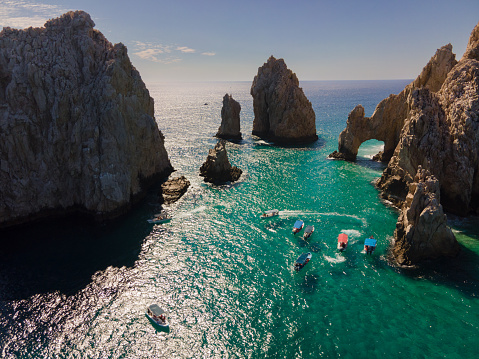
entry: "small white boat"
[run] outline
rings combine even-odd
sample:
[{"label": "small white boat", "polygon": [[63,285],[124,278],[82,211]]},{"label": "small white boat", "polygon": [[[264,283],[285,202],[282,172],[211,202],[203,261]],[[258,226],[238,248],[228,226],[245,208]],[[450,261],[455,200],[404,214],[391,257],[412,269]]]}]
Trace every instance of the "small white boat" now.
[{"label": "small white boat", "polygon": [[278,216],[279,214],[279,210],[277,209],[274,209],[266,211],[259,217],[262,219],[268,218],[271,217]]},{"label": "small white boat", "polygon": [[294,267],[296,271],[298,271],[302,269],[310,260],[312,258],[312,254],[310,252],[308,253],[304,253],[298,257],[298,258],[295,263]]},{"label": "small white boat", "polygon": [[313,225],[310,225],[306,226],[304,231],[303,238],[304,239],[306,239],[310,237],[313,233],[315,229]]},{"label": "small white boat", "polygon": [[171,217],[166,213],[161,213],[159,214],[155,214],[153,218],[151,219],[147,219],[148,223],[154,224],[158,224],[165,223],[171,220]]},{"label": "small white boat", "polygon": [[151,304],[147,309],[145,314],[149,320],[153,325],[156,329],[167,329],[169,328],[169,324],[166,316],[166,312],[156,304]]},{"label": "small white boat", "polygon": [[338,240],[337,249],[341,252],[343,252],[346,248],[348,244],[348,238],[347,234],[343,233],[340,233],[338,236]]},{"label": "small white boat", "polygon": [[301,220],[297,220],[294,225],[293,228],[293,233],[298,233],[304,226],[304,222]]}]

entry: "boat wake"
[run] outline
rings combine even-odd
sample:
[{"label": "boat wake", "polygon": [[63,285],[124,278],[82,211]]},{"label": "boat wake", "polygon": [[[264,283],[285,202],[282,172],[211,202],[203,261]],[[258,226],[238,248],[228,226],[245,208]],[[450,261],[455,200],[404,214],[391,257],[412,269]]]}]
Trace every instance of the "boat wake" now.
[{"label": "boat wake", "polygon": [[343,214],[335,212],[316,212],[288,210],[282,210],[284,211],[279,211],[279,214],[283,216],[310,216],[331,217],[343,217],[347,218],[361,222],[361,224],[365,225],[367,224],[365,219],[354,215]]},{"label": "boat wake", "polygon": [[183,213],[180,214],[174,217],[175,218],[179,219],[188,217],[196,213],[205,211],[207,207],[205,206],[200,206],[190,211]]},{"label": "boat wake", "polygon": [[335,257],[331,257],[326,255],[323,257],[330,263],[335,263],[333,264],[345,262],[346,260],[346,258],[342,255],[338,253],[336,253]]}]

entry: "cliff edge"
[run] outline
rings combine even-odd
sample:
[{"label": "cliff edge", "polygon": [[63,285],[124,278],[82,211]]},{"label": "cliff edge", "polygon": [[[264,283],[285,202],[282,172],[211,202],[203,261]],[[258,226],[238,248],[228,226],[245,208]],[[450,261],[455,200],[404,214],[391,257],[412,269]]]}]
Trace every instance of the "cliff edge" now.
[{"label": "cliff edge", "polygon": [[45,27],[20,30],[4,28],[0,35],[0,227],[26,222],[36,218],[73,211],[86,213],[98,219],[110,218],[122,213],[131,206],[132,201],[140,197],[153,181],[169,174],[172,170],[164,144],[164,138],[157,125],[154,116],[154,103],[139,74],[129,60],[126,47],[120,43],[113,45],[98,31],[87,12],[77,11],[67,13],[58,18],[47,21]]}]

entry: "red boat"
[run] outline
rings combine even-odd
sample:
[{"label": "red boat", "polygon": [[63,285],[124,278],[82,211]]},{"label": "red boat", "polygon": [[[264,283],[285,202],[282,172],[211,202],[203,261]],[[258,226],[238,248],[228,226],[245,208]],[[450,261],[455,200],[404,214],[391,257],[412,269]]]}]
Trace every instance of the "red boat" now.
[{"label": "red boat", "polygon": [[348,244],[348,238],[347,234],[343,233],[340,233],[338,236],[338,243],[337,247],[340,252],[344,251],[346,248]]}]

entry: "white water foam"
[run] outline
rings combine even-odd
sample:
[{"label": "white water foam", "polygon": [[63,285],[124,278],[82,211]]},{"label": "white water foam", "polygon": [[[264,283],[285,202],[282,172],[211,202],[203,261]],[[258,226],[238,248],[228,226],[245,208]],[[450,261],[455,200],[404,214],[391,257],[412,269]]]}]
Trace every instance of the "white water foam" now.
[{"label": "white water foam", "polygon": [[330,263],[335,263],[333,264],[345,262],[346,260],[346,258],[342,255],[338,253],[337,252],[334,258],[326,255],[324,255],[324,258]]},{"label": "white water foam", "polygon": [[335,212],[314,212],[295,210],[281,210],[283,211],[279,211],[279,214],[283,216],[315,216],[334,217],[332,216],[344,217],[352,219],[361,222],[361,224],[366,225],[367,225],[367,223],[365,219],[354,215],[343,214]]}]

